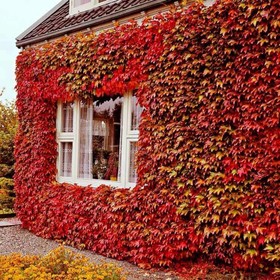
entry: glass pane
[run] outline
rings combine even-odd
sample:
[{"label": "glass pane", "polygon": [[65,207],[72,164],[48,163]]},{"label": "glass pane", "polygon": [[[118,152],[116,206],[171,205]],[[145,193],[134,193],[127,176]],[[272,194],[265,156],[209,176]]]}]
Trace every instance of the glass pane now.
[{"label": "glass pane", "polygon": [[138,130],[139,128],[140,119],[143,109],[137,102],[137,98],[134,96],[132,96],[131,101],[131,125],[130,129],[133,130]]},{"label": "glass pane", "polygon": [[120,149],[121,141],[120,143],[121,133],[121,112],[123,100],[121,96],[116,98],[103,98],[96,101],[91,104],[85,105],[81,104],[80,121],[80,155],[79,174],[81,178],[90,178],[104,180],[118,180],[119,178],[118,173],[120,169]]},{"label": "glass pane", "polygon": [[62,107],[62,132],[73,132],[73,115],[74,109],[73,111],[74,105],[75,104],[68,102],[66,103],[64,103]]},{"label": "glass pane", "polygon": [[137,146],[137,142],[130,142],[130,148],[129,153],[130,151],[129,158],[129,182],[132,183],[136,183],[137,179],[136,164],[136,160]]},{"label": "glass pane", "polygon": [[90,0],[74,0],[74,7],[76,7],[84,4],[89,3],[92,1]]},{"label": "glass pane", "polygon": [[79,168],[79,177],[84,178],[92,178],[92,172],[91,174],[92,166],[92,106],[89,104],[85,104],[81,102],[80,109],[80,154],[79,163],[80,161]]},{"label": "glass pane", "polygon": [[62,144],[61,142],[61,147],[62,151],[61,156],[62,154],[61,161],[61,165],[60,176],[67,177],[71,177],[72,175],[72,154],[73,146],[72,142],[63,142]]}]

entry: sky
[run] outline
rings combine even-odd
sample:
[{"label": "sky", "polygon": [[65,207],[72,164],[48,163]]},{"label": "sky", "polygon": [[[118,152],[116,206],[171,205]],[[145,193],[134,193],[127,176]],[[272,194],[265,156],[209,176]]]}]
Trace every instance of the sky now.
[{"label": "sky", "polygon": [[59,0],[45,0],[41,1],[35,0],[10,0],[6,1],[1,1],[0,32],[0,92],[5,87],[4,94],[0,99],[12,101],[16,99],[15,82],[15,60],[20,50],[15,46],[16,38],[34,23],[61,1]]}]

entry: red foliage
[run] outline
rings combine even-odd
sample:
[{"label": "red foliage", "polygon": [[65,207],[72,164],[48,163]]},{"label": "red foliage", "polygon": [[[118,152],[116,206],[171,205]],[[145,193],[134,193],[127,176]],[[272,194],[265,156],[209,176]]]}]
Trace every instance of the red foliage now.
[{"label": "red foliage", "polygon": [[[200,5],[147,20],[140,26],[133,22],[97,36],[80,34],[63,38],[45,45],[24,50],[17,59],[17,86],[18,94],[19,130],[16,141],[16,171],[17,213],[24,227],[43,237],[61,239],[78,246],[82,245],[98,253],[119,259],[125,259],[144,267],[183,265],[186,259],[202,256],[214,261],[230,264],[239,269],[264,269],[278,266],[280,261],[280,213],[279,162],[280,125],[279,104],[280,81],[279,28],[280,9],[278,1],[227,0],[216,4],[207,10]],[[57,147],[55,133],[56,101],[82,97],[120,94],[136,88],[139,101],[145,108],[140,127],[138,177],[137,187],[133,189],[113,189],[107,186],[101,186],[97,189],[55,183]]]}]

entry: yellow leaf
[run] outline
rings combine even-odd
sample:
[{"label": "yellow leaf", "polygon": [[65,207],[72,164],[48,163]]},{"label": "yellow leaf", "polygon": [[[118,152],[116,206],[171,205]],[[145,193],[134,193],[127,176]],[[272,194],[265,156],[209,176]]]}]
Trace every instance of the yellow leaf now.
[{"label": "yellow leaf", "polygon": [[258,256],[258,252],[254,249],[247,249],[245,255],[249,255],[250,257],[257,256]]},{"label": "yellow leaf", "polygon": [[228,30],[225,28],[221,28],[220,34],[225,35],[226,34]]},{"label": "yellow leaf", "polygon": [[257,17],[255,18],[250,22],[254,25],[255,27],[259,21],[259,18]]}]

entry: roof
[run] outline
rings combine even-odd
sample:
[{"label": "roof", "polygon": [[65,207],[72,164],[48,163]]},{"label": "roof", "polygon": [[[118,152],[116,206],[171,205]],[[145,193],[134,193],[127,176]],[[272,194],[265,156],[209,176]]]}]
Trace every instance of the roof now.
[{"label": "roof", "polygon": [[171,0],[116,0],[108,3],[74,15],[69,16],[69,0],[63,0],[56,5],[56,6],[24,32],[16,38],[16,47],[23,47],[59,37],[71,33],[80,31],[92,27],[111,22],[114,20],[152,9],[157,8],[165,4],[176,2]]}]

